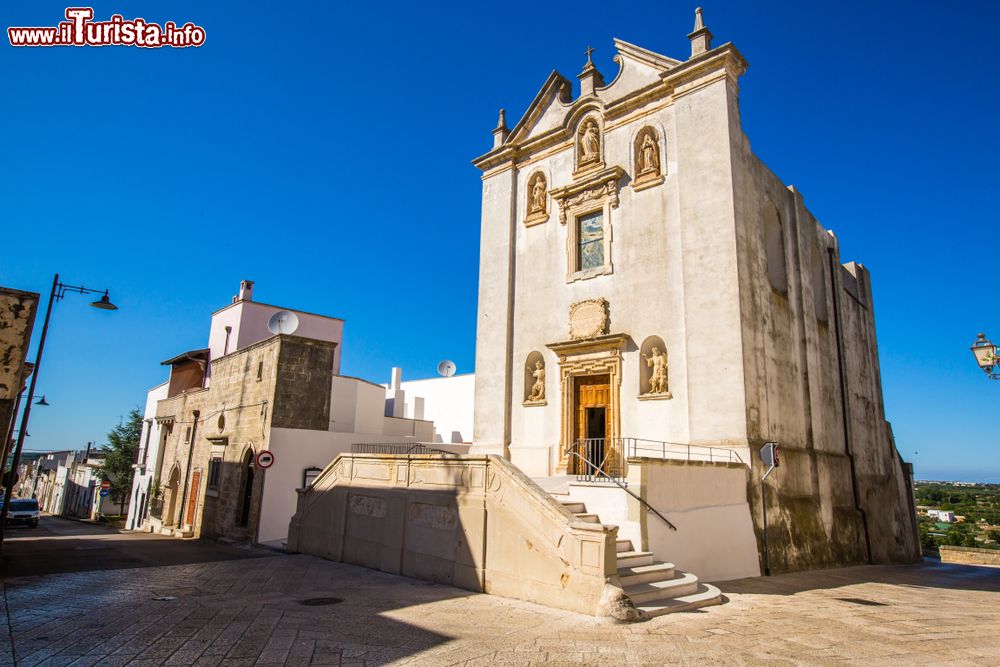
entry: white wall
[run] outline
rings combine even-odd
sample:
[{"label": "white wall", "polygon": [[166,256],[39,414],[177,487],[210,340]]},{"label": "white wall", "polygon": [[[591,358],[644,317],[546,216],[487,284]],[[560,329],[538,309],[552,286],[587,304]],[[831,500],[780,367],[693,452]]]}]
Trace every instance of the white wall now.
[{"label": "white wall", "polygon": [[272,428],[267,449],[274,454],[275,463],[266,470],[258,537],[258,542],[273,546],[281,546],[287,535],[289,522],[296,509],[297,499],[296,489],[302,486],[304,470],[309,467],[324,468],[340,453],[350,452],[351,444],[369,442],[417,442],[417,439],[379,434],[342,433],[296,429]]},{"label": "white wall", "polygon": [[140,468],[136,470],[133,480],[126,524],[127,528],[139,528],[142,517],[135,516],[143,505],[148,506],[148,497],[144,504],[143,499],[151,488],[155,478],[157,465],[162,454],[160,445],[161,435],[161,426],[155,418],[158,401],[167,398],[169,382],[166,382],[148,391],[144,412],[144,421],[141,436],[140,445],[143,450],[143,457],[139,462]]},{"label": "white wall", "polygon": [[405,417],[412,419],[421,419],[434,422],[434,430],[433,443],[468,443],[472,441],[475,374],[464,374],[450,377],[442,377],[402,382],[400,386],[404,393],[405,401]]},{"label": "white wall", "polygon": [[630,462],[628,478],[630,491],[639,495],[674,524],[678,530],[672,531],[656,516],[647,512],[637,501],[630,500],[630,518],[640,521],[645,547],[654,553],[657,559],[673,563],[680,569],[692,572],[704,581],[719,581],[760,576],[759,555],[747,498],[748,467],[741,465],[687,463],[641,459],[641,463]]}]

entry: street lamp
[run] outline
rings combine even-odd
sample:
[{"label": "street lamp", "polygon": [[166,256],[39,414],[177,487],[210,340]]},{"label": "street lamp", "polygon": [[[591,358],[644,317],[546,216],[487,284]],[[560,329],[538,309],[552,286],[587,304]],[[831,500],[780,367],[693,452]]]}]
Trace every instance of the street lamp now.
[{"label": "street lamp", "polygon": [[[59,282],[59,274],[54,274],[51,292],[41,333],[27,398],[21,420],[21,425],[14,450],[11,468],[12,472],[17,470],[25,439],[37,380],[40,370],[53,304],[63,299],[67,293],[92,294],[98,294],[102,295],[99,299],[91,303],[92,307],[104,310],[117,310],[117,306],[110,301],[108,290],[100,290],[79,286],[69,285]],[[4,493],[3,505],[1,511],[3,515],[0,519],[0,551],[2,548],[6,524],[6,509],[10,504],[13,484],[7,484]],[[38,404],[47,406],[43,396]]]},{"label": "street lamp", "polygon": [[51,404],[46,401],[46,396],[43,394],[39,400],[35,402],[35,405],[42,406],[48,406]]},{"label": "street lamp", "polygon": [[994,373],[994,368],[998,366],[997,352],[996,347],[990,340],[986,338],[984,333],[979,333],[976,340],[970,348],[973,353],[978,365],[987,375],[991,380],[1000,380],[1000,372]]}]

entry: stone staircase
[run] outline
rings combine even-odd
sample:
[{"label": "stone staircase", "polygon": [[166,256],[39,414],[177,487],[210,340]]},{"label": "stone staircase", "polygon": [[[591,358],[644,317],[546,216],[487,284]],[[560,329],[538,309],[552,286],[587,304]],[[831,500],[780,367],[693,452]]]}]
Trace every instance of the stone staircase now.
[{"label": "stone staircase", "polygon": [[[649,617],[690,610],[723,603],[721,593],[717,587],[699,581],[696,575],[679,570],[671,563],[656,561],[652,552],[636,550],[630,539],[619,539],[617,543],[617,557],[618,575],[622,588],[640,612]],[[600,523],[599,515],[588,512],[584,503],[572,500],[561,494],[552,495],[581,522]]]}]

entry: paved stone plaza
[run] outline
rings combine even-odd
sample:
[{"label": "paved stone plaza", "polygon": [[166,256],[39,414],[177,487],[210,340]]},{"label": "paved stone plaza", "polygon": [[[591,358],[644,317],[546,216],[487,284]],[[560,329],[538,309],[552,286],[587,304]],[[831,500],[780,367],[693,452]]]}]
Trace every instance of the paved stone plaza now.
[{"label": "paved stone plaza", "polygon": [[[14,531],[5,547],[4,600],[8,623],[2,625],[0,662],[20,665],[313,665],[672,664],[956,664],[979,665],[1000,663],[1000,569],[938,564],[858,567],[735,581],[721,586],[729,601],[724,605],[632,625],[606,625],[584,616],[398,577],[314,558],[117,532],[47,517],[38,532]],[[62,566],[50,560],[41,574],[19,576],[14,570],[40,572],[30,550],[43,548],[68,556]],[[191,552],[186,565],[163,565],[156,555],[183,548]]]}]

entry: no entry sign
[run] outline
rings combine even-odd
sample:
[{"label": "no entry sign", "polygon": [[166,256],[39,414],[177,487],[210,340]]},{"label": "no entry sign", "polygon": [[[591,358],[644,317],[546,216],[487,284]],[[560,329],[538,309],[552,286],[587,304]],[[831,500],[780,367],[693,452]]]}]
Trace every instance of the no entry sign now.
[{"label": "no entry sign", "polygon": [[109,480],[103,480],[101,484],[101,489],[106,490],[110,489],[111,484]]},{"label": "no entry sign", "polygon": [[256,459],[256,465],[262,469],[266,469],[272,466],[275,460],[274,455],[270,451],[264,450],[257,454]]}]

